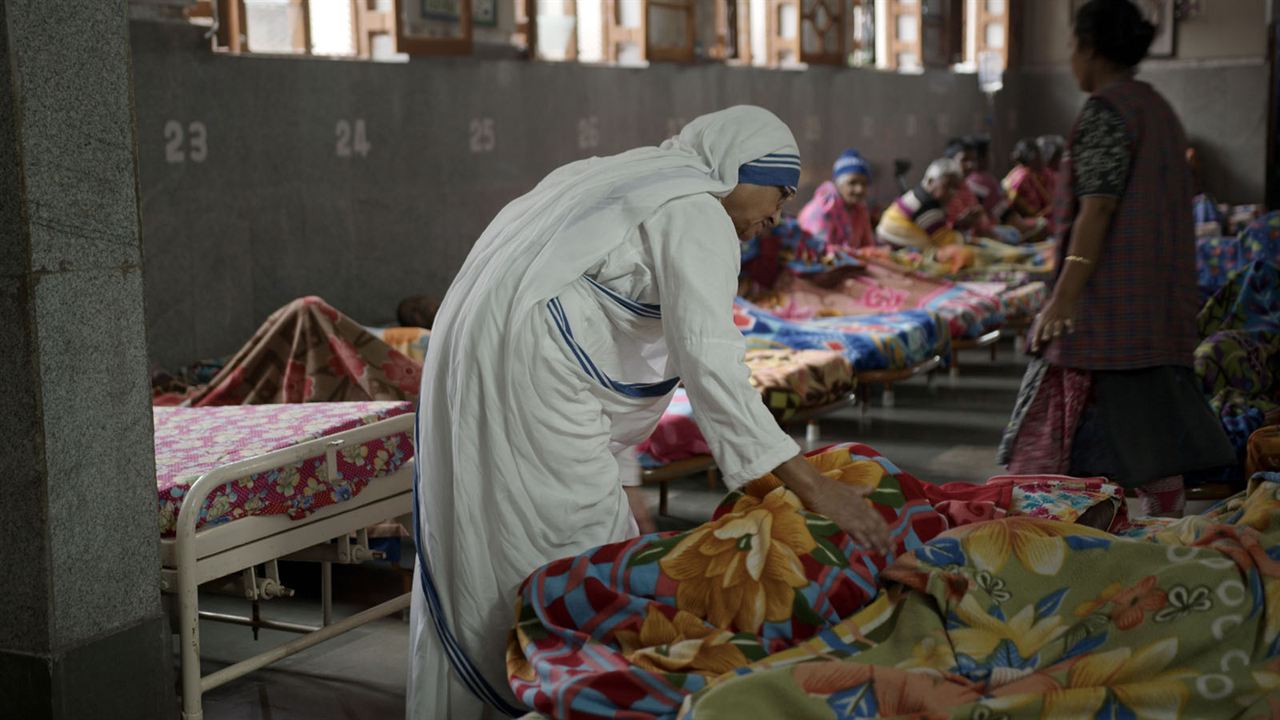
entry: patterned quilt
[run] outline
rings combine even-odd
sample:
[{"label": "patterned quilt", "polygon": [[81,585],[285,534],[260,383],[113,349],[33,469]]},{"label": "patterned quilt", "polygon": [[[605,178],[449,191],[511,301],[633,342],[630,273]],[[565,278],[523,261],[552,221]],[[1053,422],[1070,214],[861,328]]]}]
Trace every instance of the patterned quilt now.
[{"label": "patterned quilt", "polygon": [[933,311],[946,322],[953,339],[978,337],[996,327],[1003,321],[999,302],[992,296],[973,292],[948,281],[935,279],[897,267],[869,260],[863,267],[838,270],[812,278],[788,277],[783,279],[774,291],[753,299],[758,306],[786,319],[806,320],[815,317],[861,316],[912,310]]},{"label": "patterned quilt", "polygon": [[1233,274],[1258,261],[1280,262],[1280,211],[1274,211],[1254,220],[1237,235],[1204,237],[1197,240],[1197,259],[1198,281],[1203,297],[1207,299],[1225,285]]},{"label": "patterned quilt", "polygon": [[1048,286],[1043,281],[1032,281],[1019,285],[1012,285],[1000,282],[963,282],[958,284],[970,291],[997,298],[1001,311],[1007,322],[1020,321],[1029,321],[1044,305],[1048,297]]},{"label": "patterned quilt", "polygon": [[755,349],[746,351],[745,362],[751,372],[751,384],[759,390],[766,405],[779,422],[784,422],[801,409],[820,407],[837,401],[848,396],[856,382],[852,366],[848,359],[839,352],[823,350]]},{"label": "patterned quilt", "polygon": [[[673,717],[686,695],[706,687],[707,680],[808,640],[865,605],[877,592],[877,577],[887,560],[862,550],[830,521],[802,510],[799,501],[774,478],[767,477],[727,496],[710,523],[685,533],[651,535],[604,547],[545,565],[526,580],[520,592],[517,629],[507,652],[512,688],[526,705],[558,718]],[[839,446],[810,459],[821,471],[850,484],[877,488],[874,498],[884,504],[899,549],[915,549],[946,527],[946,520],[923,499],[906,502],[901,483],[913,488],[919,483],[866,446]]]},{"label": "patterned quilt", "polygon": [[[651,535],[603,547],[545,565],[524,582],[518,602],[518,624],[508,650],[509,675],[518,698],[541,713],[558,718],[672,717],[689,696],[776,658],[823,648],[852,645],[853,639],[840,637],[848,622],[881,592],[881,576],[890,559],[863,551],[826,518],[803,510],[798,500],[775,479],[768,476],[728,495],[710,522],[685,533]],[[922,483],[867,446],[847,443],[816,452],[808,458],[825,476],[874,490],[869,497],[891,525],[899,564],[930,548],[930,541],[951,527],[989,527],[995,549],[1000,548],[1002,526],[985,522],[1016,514],[1020,523],[1040,522],[1032,517],[1077,520],[1112,528],[1128,527],[1121,489],[1099,481],[1043,477],[993,479],[988,485]],[[1017,552],[1030,557],[1053,556],[1062,538],[1050,536],[1047,549],[1031,541],[1017,545]],[[979,580],[999,598],[1004,589],[997,566]],[[758,713],[736,709],[737,717],[792,717],[787,711]],[[1105,534],[1082,528],[1091,543]]]},{"label": "patterned quilt", "polygon": [[940,277],[960,281],[1005,282],[1014,285],[1024,284],[1032,279],[1045,277],[1053,273],[1056,243],[1052,241],[1013,246],[989,239],[979,239],[978,244],[964,246],[964,250],[972,256],[972,262],[962,269],[955,271],[946,263],[935,258],[935,250],[923,252],[913,249],[902,249],[894,251],[891,256],[892,260],[900,265],[919,271],[933,277]]},{"label": "patterned quilt", "polygon": [[1280,714],[1280,474],[1263,474],[1242,494],[1204,515],[1150,524],[1128,539],[1080,525],[1025,517],[1011,517],[946,531],[905,555],[880,574],[886,589],[870,606],[808,642],[717,677],[686,701],[680,717],[701,720],[744,717],[831,718],[1145,718],[1273,718]]},{"label": "patterned quilt", "polygon": [[951,337],[946,323],[934,313],[918,310],[852,317],[817,318],[801,322],[785,320],[740,298],[734,306],[734,321],[747,338],[748,348],[759,349],[835,350],[842,353],[848,358],[856,372],[891,369],[904,369],[923,362],[936,355],[950,357]]},{"label": "patterned quilt", "polygon": [[[186,490],[201,474],[225,464],[250,458],[320,437],[328,436],[414,411],[412,402],[353,402],[192,408],[154,407],[156,465],[160,531],[163,536],[172,536]],[[286,514],[296,519],[356,495],[373,479],[396,472],[413,454],[413,441],[407,432],[343,448],[337,455],[338,478],[327,477],[324,454],[293,465],[233,480],[211,492],[201,510],[197,527],[228,522],[252,515]]]},{"label": "patterned quilt", "polygon": [[1248,265],[1217,290],[1201,311],[1198,321],[1203,340],[1195,352],[1195,368],[1211,405],[1217,411],[1242,463],[1250,434],[1280,418],[1280,264],[1259,260]]}]

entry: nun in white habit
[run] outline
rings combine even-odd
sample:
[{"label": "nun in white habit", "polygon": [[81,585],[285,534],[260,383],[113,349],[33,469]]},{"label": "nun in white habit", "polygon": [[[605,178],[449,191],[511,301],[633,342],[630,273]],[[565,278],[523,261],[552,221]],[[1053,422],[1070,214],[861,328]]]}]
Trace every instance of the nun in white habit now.
[{"label": "nun in white habit", "polygon": [[699,117],[663,145],[567,164],[500,212],[475,245],[443,301],[433,332],[423,379],[417,442],[416,520],[419,552],[413,599],[407,717],[411,720],[461,720],[519,714],[520,708],[506,681],[504,655],[518,584],[545,562],[635,536],[638,530],[624,486],[638,483],[632,452],[652,431],[678,383],[683,381],[724,480],[731,489],[771,471],[790,486],[810,509],[828,516],[867,545],[887,550],[888,530],[857,490],[822,477],[800,458],[797,443],[781,431],[748,381],[743,338],[731,317],[740,259],[739,241],[770,228],[800,179],[800,158],[792,133],[778,118],[762,108],[741,106]]}]

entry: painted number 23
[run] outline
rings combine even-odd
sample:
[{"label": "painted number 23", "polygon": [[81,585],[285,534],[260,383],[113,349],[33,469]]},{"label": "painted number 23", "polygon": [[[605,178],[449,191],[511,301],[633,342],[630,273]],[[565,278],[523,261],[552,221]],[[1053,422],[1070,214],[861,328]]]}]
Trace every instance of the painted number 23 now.
[{"label": "painted number 23", "polygon": [[364,119],[357,119],[350,121],[344,119],[337,121],[335,132],[336,138],[335,155],[340,158],[349,158],[356,156],[363,158],[367,156],[371,149],[371,145],[367,137],[366,123]]},{"label": "painted number 23", "polygon": [[204,123],[199,121],[194,121],[185,126],[180,121],[170,120],[164,125],[165,151],[166,163],[175,164],[183,163],[189,160],[196,163],[203,163],[208,158],[207,128]]}]

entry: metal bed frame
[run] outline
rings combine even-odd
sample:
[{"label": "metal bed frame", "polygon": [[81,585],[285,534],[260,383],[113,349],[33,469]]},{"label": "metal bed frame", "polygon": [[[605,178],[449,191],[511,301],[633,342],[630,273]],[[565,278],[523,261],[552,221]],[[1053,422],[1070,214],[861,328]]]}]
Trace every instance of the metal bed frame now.
[{"label": "metal bed frame", "polygon": [[1002,335],[1002,329],[996,329],[975,338],[953,340],[950,358],[949,378],[954,381],[960,377],[959,353],[963,350],[989,348],[992,362],[996,362],[998,350],[998,343]]},{"label": "metal bed frame", "polygon": [[[940,355],[935,355],[922,362],[907,368],[892,370],[878,370],[861,372],[856,375],[859,387],[872,384],[882,384],[884,388],[882,399],[882,403],[885,408],[894,408],[895,398],[893,391],[893,385],[924,374],[932,373],[941,365],[942,359]],[[865,423],[870,405],[870,394],[864,392],[861,397],[862,418]]]},{"label": "metal bed frame", "polygon": [[[182,717],[186,720],[203,720],[202,694],[333,637],[409,608],[411,593],[406,593],[340,621],[332,622],[332,563],[352,564],[374,559],[364,529],[384,520],[412,513],[414,458],[393,473],[374,479],[360,494],[297,520],[281,515],[246,517],[233,522],[196,529],[200,509],[213,489],[249,475],[289,466],[312,457],[325,456],[329,477],[337,476],[337,453],[340,447],[413,431],[414,415],[410,413],[218,467],[200,476],[188,489],[178,515],[175,537],[161,539],[162,591],[177,597],[181,663]],[[200,619],[243,625],[299,633],[301,637],[205,676],[200,675]],[[313,561],[321,563],[322,625],[314,627],[259,618],[257,601],[293,594],[279,583],[278,559]],[[198,586],[239,573],[245,597],[255,602],[252,618],[199,611]],[[256,567],[266,563],[265,576],[259,577]]]}]

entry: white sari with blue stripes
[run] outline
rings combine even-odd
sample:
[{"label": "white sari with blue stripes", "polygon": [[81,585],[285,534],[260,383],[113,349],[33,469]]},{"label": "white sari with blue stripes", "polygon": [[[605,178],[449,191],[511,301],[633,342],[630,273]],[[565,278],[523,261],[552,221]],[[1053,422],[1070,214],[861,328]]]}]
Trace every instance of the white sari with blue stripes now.
[{"label": "white sari with blue stripes", "polygon": [[635,535],[625,492],[632,448],[650,434],[681,378],[698,412],[700,424],[731,486],[762,475],[798,453],[798,446],[777,426],[752,388],[743,361],[744,341],[732,321],[740,252],[732,224],[717,199],[737,185],[738,167],[750,161],[799,165],[793,138],[783,123],[759,108],[736,108],[700,118],[664,146],[570,164],[502,211],[474,248],[442,304],[428,351],[418,431],[417,531],[420,549],[412,614],[408,717],[412,719],[501,717],[519,711],[506,683],[505,652],[518,584],[545,562]]}]

